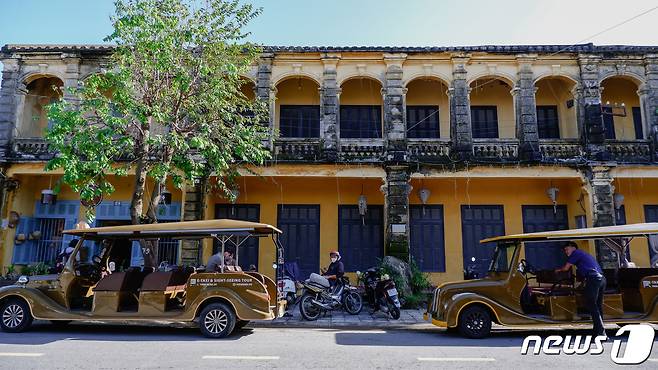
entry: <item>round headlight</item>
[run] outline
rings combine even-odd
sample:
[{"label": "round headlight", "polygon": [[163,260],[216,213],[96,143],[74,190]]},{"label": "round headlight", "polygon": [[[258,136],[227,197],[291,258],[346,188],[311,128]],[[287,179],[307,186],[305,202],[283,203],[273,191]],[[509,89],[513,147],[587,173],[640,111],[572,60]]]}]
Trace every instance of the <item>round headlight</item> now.
[{"label": "round headlight", "polygon": [[17,282],[21,284],[25,284],[28,283],[29,279],[27,276],[23,275],[19,277]]}]

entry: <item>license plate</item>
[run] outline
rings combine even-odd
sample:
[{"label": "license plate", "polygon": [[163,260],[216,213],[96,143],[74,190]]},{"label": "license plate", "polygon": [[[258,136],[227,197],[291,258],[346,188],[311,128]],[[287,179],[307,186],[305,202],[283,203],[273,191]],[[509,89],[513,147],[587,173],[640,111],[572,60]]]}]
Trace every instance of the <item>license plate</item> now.
[{"label": "license plate", "polygon": [[397,290],[394,288],[387,290],[388,295],[392,297],[393,296],[397,296],[398,294]]}]

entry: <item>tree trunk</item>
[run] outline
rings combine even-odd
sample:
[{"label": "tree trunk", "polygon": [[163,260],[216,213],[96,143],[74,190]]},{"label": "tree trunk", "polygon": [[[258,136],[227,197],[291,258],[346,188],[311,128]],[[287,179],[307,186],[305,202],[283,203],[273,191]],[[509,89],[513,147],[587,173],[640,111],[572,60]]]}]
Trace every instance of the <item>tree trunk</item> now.
[{"label": "tree trunk", "polygon": [[[136,146],[136,151],[137,161],[135,171],[135,183],[132,196],[130,210],[131,222],[135,225],[140,224],[142,219],[144,197],[147,174],[147,164],[149,148],[148,140],[150,135],[148,128],[143,128],[143,135],[139,139]],[[157,267],[157,248],[153,247],[152,243],[142,239],[139,241],[143,256],[145,267]],[[149,128],[152,118],[149,118]]]}]

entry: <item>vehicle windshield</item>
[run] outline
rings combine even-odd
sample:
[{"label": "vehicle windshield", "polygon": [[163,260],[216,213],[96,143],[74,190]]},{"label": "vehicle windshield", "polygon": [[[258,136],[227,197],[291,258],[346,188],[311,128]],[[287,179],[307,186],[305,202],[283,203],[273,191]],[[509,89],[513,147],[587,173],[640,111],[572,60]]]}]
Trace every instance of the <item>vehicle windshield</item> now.
[{"label": "vehicle windshield", "polygon": [[509,272],[512,259],[514,253],[516,249],[516,244],[498,244],[495,249],[494,252],[489,269],[489,272]]}]

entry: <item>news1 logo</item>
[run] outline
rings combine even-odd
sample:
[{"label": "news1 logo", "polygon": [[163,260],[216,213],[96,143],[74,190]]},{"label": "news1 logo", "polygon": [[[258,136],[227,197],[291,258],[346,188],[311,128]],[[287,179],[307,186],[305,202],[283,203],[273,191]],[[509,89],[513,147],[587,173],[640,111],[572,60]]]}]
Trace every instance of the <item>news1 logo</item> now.
[{"label": "news1 logo", "polygon": [[[565,336],[555,335],[549,336],[542,340],[540,336],[533,335],[525,338],[521,348],[521,355],[527,355],[531,344],[533,345],[532,354],[537,356],[541,353],[549,355],[557,355],[561,354],[570,355],[580,355],[588,353],[592,355],[601,355],[604,351],[603,343],[608,339],[604,336]],[[623,355],[621,349],[622,339],[614,339],[610,355],[613,362],[617,364],[641,364],[649,358],[653,346],[655,333],[653,328],[649,325],[643,324],[634,324],[630,325],[625,325],[616,332],[615,336],[618,337],[628,333],[628,338]]]}]

